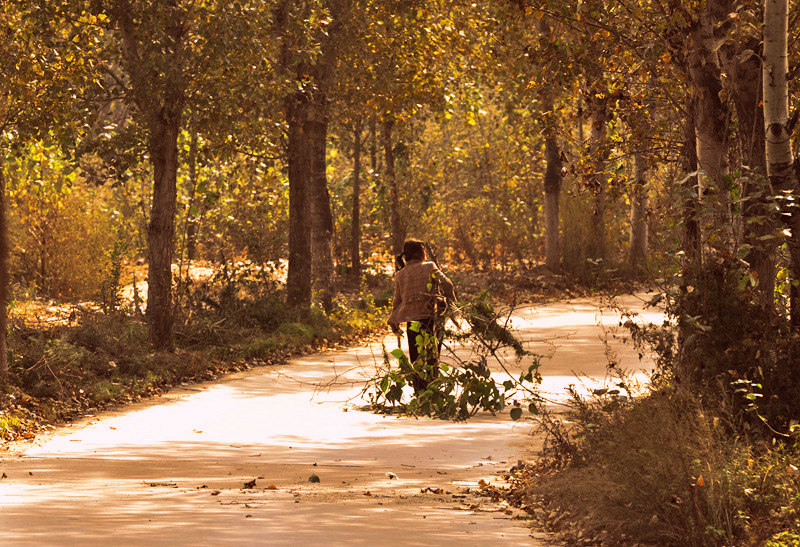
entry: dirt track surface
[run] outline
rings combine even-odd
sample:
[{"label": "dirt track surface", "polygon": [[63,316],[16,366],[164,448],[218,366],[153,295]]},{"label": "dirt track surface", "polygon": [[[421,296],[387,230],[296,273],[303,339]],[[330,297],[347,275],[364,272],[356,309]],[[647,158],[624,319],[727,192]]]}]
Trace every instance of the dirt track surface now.
[{"label": "dirt track surface", "polygon": [[[469,544],[474,545],[547,545],[547,534],[531,531],[524,520],[513,520],[520,513],[476,494],[479,480],[499,484],[502,472],[537,449],[531,422],[512,422],[507,415],[480,415],[466,423],[380,416],[355,410],[351,398],[359,393],[358,380],[371,373],[381,348],[375,344],[342,352],[313,355],[291,361],[286,366],[258,369],[187,389],[72,424],[34,442],[9,445],[0,456],[0,518],[2,545],[151,544],[393,545]],[[601,322],[612,336],[620,316],[613,312],[600,313],[593,301],[576,301],[520,310],[514,324],[524,338],[532,339],[534,350],[553,355],[543,361],[544,390],[558,398],[565,384],[576,383],[575,372],[603,378],[606,361]],[[611,339],[623,367],[642,368],[634,349]],[[624,300],[632,307],[641,307],[638,298]],[[255,486],[245,489],[245,483],[255,479]],[[318,483],[308,481],[312,474],[320,478]]]}]

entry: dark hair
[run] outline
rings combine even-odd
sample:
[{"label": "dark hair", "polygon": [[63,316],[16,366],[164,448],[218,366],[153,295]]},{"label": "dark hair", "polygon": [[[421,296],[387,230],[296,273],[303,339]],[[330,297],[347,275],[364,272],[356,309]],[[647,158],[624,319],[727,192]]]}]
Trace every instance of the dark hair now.
[{"label": "dark hair", "polygon": [[422,241],[414,239],[410,239],[405,241],[402,252],[396,256],[396,270],[399,271],[405,266],[407,260],[415,259],[424,260],[425,256],[425,246]]}]

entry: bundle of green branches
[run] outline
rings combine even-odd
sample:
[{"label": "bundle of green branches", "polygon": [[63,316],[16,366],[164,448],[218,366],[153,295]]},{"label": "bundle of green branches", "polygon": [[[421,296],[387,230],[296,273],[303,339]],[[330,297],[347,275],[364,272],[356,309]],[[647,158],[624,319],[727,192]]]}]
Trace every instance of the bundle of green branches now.
[{"label": "bundle of green branches", "polygon": [[[421,415],[445,419],[465,420],[480,411],[500,412],[512,399],[519,398],[527,401],[529,412],[537,413],[538,387],[541,381],[539,356],[525,349],[523,342],[517,338],[509,326],[513,308],[501,314],[495,308],[487,291],[475,298],[461,303],[442,318],[436,332],[443,332],[448,343],[443,346],[443,353],[447,353],[447,362],[439,361],[437,336],[423,331],[418,323],[412,324],[412,332],[418,332],[416,341],[420,347],[420,357],[412,363],[401,348],[384,353],[383,370],[367,384],[365,389],[372,409],[379,412]],[[508,378],[499,383],[492,375],[490,362],[505,373]],[[510,414],[513,419],[520,419],[523,409],[517,401]],[[513,372],[508,368],[511,361],[521,371]],[[444,329],[449,318],[455,329]],[[527,357],[532,362],[524,368],[522,363]],[[457,348],[467,350],[466,358]],[[409,393],[408,386],[413,386],[413,395]]]}]

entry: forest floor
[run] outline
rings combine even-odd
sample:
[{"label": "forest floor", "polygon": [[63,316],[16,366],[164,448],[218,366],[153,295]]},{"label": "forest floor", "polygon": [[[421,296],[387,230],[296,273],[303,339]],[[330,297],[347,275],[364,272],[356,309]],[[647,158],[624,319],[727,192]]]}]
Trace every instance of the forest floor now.
[{"label": "forest floor", "polygon": [[[464,423],[379,415],[358,410],[364,379],[373,376],[383,350],[376,343],[293,359],[284,365],[254,369],[83,419],[31,440],[7,444],[0,454],[0,521],[4,545],[82,544],[341,544],[425,545],[458,543],[548,545],[553,539],[528,527],[530,515],[485,495],[484,484],[499,484],[518,459],[531,457],[540,444],[531,421],[512,422],[507,414],[481,414]],[[648,358],[640,362],[636,349],[624,342],[617,311],[601,310],[597,300],[577,299],[518,309],[513,324],[521,338],[531,341],[531,349],[546,356],[542,361],[543,393],[557,403],[568,384],[604,382],[609,349],[623,369],[642,370],[653,366]],[[621,302],[635,311],[642,309],[642,299],[631,295]],[[661,314],[650,311],[641,320],[661,321]],[[397,342],[389,336],[384,342],[390,350]]]}]

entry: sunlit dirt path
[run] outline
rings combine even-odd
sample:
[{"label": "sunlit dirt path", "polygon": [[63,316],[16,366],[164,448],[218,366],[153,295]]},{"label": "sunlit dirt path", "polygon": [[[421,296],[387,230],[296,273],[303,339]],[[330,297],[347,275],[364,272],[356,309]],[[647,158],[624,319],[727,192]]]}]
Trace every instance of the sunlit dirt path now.
[{"label": "sunlit dirt path", "polygon": [[[474,494],[479,480],[500,483],[499,475],[538,447],[530,422],[512,422],[507,415],[481,415],[466,423],[380,416],[356,410],[350,399],[359,393],[358,380],[371,373],[380,354],[380,344],[292,360],[287,366],[258,369],[187,389],[64,427],[47,437],[6,447],[0,459],[0,540],[1,545],[70,545],[123,544],[413,545],[470,544],[548,545],[546,534],[530,530],[500,505]],[[557,397],[566,384],[577,382],[572,372],[604,377],[606,360],[600,321],[612,336],[619,316],[609,311],[602,315],[592,301],[576,301],[520,310],[514,324],[539,352],[553,355],[543,361],[544,390]],[[633,349],[611,339],[622,365],[643,369]],[[625,302],[639,308],[639,300],[630,296]],[[243,487],[255,478],[255,487]],[[320,482],[308,482],[313,474]]]}]

